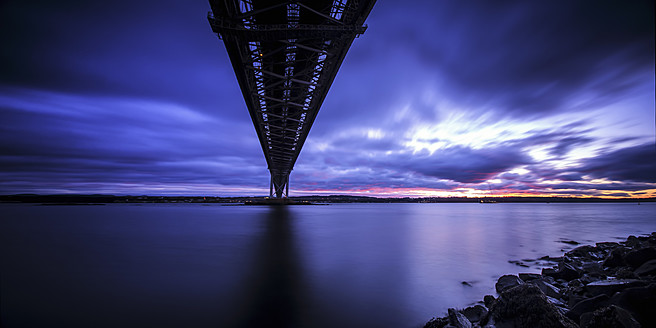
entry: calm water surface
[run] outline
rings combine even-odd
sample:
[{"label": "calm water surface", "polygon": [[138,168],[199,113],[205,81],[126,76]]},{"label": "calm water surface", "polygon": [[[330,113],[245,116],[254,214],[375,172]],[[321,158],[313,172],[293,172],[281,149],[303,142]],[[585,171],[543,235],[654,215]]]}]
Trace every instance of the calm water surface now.
[{"label": "calm water surface", "polygon": [[493,287],[497,277],[505,273],[538,272],[538,268],[521,268],[507,261],[560,255],[567,245],[559,241],[566,239],[588,244],[656,231],[656,204],[634,204],[356,204],[288,207],[152,204],[120,204],[101,206],[43,206],[8,204],[0,205],[0,299],[2,327],[402,327],[419,327],[433,316],[441,315],[450,307],[464,307],[494,292]]}]

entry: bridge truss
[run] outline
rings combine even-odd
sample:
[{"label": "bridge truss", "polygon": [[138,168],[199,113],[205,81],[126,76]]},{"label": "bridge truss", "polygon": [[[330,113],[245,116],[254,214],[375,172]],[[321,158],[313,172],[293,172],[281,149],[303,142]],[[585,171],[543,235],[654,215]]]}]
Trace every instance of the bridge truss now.
[{"label": "bridge truss", "polygon": [[270,197],[288,197],[289,191],[289,176],[321,106],[343,60],[354,39],[366,30],[364,23],[376,0],[316,0],[294,1],[258,0],[209,0],[212,10],[207,16],[213,31],[223,40],[265,156],[271,176],[270,185]]}]

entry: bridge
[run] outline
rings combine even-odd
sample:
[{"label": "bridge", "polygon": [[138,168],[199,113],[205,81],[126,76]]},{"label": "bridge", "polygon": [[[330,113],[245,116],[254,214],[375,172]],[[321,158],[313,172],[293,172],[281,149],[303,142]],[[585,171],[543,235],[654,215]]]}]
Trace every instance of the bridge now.
[{"label": "bridge", "polygon": [[212,29],[224,43],[266,159],[271,176],[270,183],[270,197],[282,198],[289,196],[289,177],[312,125],[343,60],[354,39],[366,31],[364,23],[376,0],[317,0],[295,1],[260,0],[209,0],[211,7],[208,17]]}]

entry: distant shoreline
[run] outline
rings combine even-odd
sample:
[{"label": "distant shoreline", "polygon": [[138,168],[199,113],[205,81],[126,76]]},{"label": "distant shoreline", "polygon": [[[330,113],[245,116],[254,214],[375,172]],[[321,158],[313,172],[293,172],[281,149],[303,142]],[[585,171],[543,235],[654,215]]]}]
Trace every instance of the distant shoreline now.
[{"label": "distant shoreline", "polygon": [[[301,196],[288,198],[294,203],[310,202],[315,204],[328,203],[481,203],[489,206],[498,203],[647,203],[656,202],[656,198],[618,198],[614,199],[604,198],[556,197],[432,197],[419,198],[415,197],[391,198],[383,198],[359,196],[337,195],[329,196]],[[16,195],[0,195],[0,203],[30,203],[53,204],[74,204],[78,205],[91,204],[130,203],[218,203],[227,204],[266,203],[269,197],[226,197],[204,196],[148,196],[94,195],[70,194],[45,195],[29,194],[18,194]]]}]

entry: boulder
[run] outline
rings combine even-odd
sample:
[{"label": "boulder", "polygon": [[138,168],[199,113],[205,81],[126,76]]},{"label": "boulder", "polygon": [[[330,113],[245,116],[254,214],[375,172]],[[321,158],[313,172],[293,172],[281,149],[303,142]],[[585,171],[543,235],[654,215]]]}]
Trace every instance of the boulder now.
[{"label": "boulder", "polygon": [[640,241],[636,236],[630,235],[624,243],[626,246],[634,248],[640,246]]},{"label": "boulder", "polygon": [[605,251],[609,251],[615,248],[620,246],[620,244],[616,242],[598,242],[600,243],[596,243],[596,247],[601,250]]},{"label": "boulder", "polygon": [[495,300],[494,296],[490,295],[485,295],[483,300],[486,307],[489,309],[495,301]]},{"label": "boulder", "polygon": [[638,276],[652,276],[656,275],[656,259],[652,260],[650,260],[646,262],[639,267],[633,272]]},{"label": "boulder", "polygon": [[602,294],[591,298],[584,299],[572,306],[570,310],[565,315],[576,322],[579,322],[581,315],[587,312],[592,312],[599,308],[607,305],[610,298],[606,295]]},{"label": "boulder", "polygon": [[624,259],[627,264],[634,268],[637,268],[646,262],[650,260],[656,259],[656,248],[652,247],[649,247],[631,251],[625,254]]},{"label": "boulder", "polygon": [[456,328],[472,328],[472,325],[470,321],[461,313],[452,308],[448,308],[448,315],[449,325],[450,325]]},{"label": "boulder", "polygon": [[623,255],[626,253],[626,248],[622,247],[618,247],[614,249],[613,249],[609,255],[606,258],[603,263],[604,268],[605,267],[617,267],[626,265]]},{"label": "boulder", "polygon": [[605,272],[604,271],[601,263],[596,261],[592,261],[590,262],[584,262],[581,267],[584,272],[587,272],[591,274],[595,274],[601,276],[605,276]]},{"label": "boulder", "polygon": [[484,306],[479,305],[475,305],[471,307],[469,307],[461,311],[464,316],[472,323],[480,322],[483,318],[484,319],[486,315],[487,317],[488,311]]},{"label": "boulder", "polygon": [[560,313],[556,307],[548,301],[546,297],[539,288],[533,285],[526,284],[522,284],[503,291],[497,300],[492,306],[490,313],[497,327],[515,327],[554,328],[573,328],[577,326],[574,323]]},{"label": "boulder", "polygon": [[588,245],[584,245],[575,248],[568,252],[566,254],[571,257],[576,257],[593,260],[597,260],[601,258],[602,254],[601,256],[600,250],[593,246]]},{"label": "boulder", "polygon": [[556,279],[562,279],[568,281],[579,278],[581,276],[579,272],[571,265],[563,262],[559,262],[557,270],[551,269],[543,269],[541,274],[545,275],[550,276]]},{"label": "boulder", "polygon": [[448,318],[444,317],[445,318],[433,318],[425,324],[423,328],[442,328],[449,324]]},{"label": "boulder", "polygon": [[516,286],[524,283],[520,278],[514,275],[505,275],[500,277],[495,285],[495,288],[498,294],[505,290]]},{"label": "boulder", "polygon": [[539,279],[543,278],[542,277],[540,274],[532,273],[519,273],[518,275],[521,280],[525,282],[532,280]]},{"label": "boulder", "polygon": [[581,323],[580,327],[585,328],[604,328],[608,327],[621,328],[640,328],[641,326],[629,312],[617,306],[612,305],[610,306],[601,308],[591,313],[587,313],[581,316]]},{"label": "boulder", "polygon": [[560,289],[545,281],[540,279],[535,280],[529,282],[532,284],[536,286],[547,296],[554,298],[559,298],[561,297],[560,293]]},{"label": "boulder", "polygon": [[634,279],[616,279],[614,280],[603,280],[590,283],[585,286],[584,289],[594,296],[602,294],[606,294],[610,297],[617,292],[627,288],[634,287],[638,287],[645,286],[647,283],[643,281]]},{"label": "boulder", "polygon": [[619,267],[616,272],[615,270],[614,276],[619,279],[637,279],[638,277],[633,271],[630,267]]},{"label": "boulder", "polygon": [[650,284],[652,285],[641,287],[627,288],[615,295],[610,299],[610,303],[625,309],[632,313],[636,320],[644,327],[656,327],[656,313],[654,309],[656,309],[656,284]]}]

